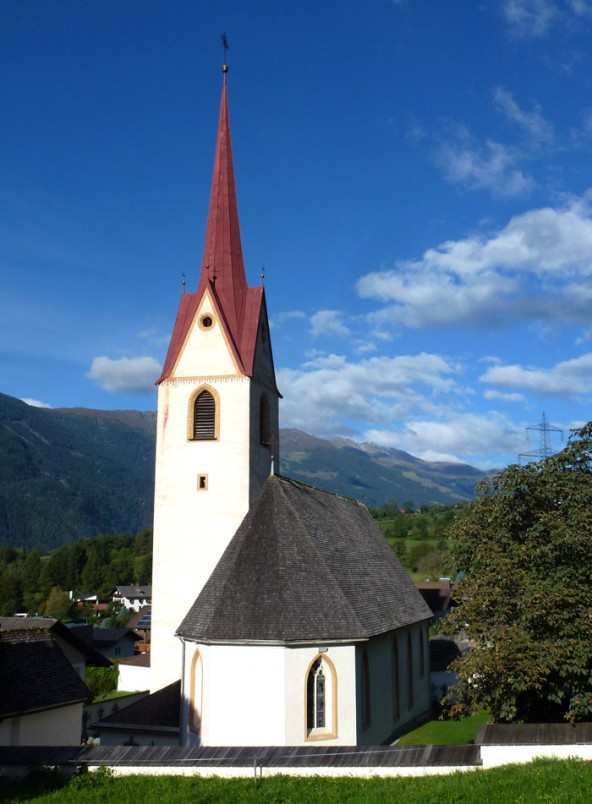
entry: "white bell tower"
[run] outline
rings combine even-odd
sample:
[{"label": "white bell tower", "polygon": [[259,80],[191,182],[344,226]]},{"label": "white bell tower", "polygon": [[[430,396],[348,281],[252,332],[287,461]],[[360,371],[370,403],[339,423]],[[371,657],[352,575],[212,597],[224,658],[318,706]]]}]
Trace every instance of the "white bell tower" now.
[{"label": "white bell tower", "polygon": [[240,235],[230,137],[225,68],[214,170],[203,259],[197,292],[182,294],[169,349],[158,385],[158,413],[156,455],[151,664],[151,686],[152,692],[180,678],[182,665],[181,644],[174,634],[204,585],[269,474],[273,461],[279,467],[278,391],[276,383],[263,285],[249,289],[246,281]]}]

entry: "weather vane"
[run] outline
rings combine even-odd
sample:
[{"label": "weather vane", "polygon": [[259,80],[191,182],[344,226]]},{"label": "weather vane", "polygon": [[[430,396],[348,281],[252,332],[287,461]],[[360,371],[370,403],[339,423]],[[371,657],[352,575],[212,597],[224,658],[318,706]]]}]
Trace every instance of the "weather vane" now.
[{"label": "weather vane", "polygon": [[182,287],[182,292],[184,295],[186,288],[186,277],[185,272],[182,272],[181,276],[182,278],[182,283],[181,281]]},{"label": "weather vane", "polygon": [[226,34],[224,31],[220,36],[223,45],[224,51],[224,61],[222,69],[223,73],[228,73],[227,56],[227,51],[229,50],[229,46]]}]

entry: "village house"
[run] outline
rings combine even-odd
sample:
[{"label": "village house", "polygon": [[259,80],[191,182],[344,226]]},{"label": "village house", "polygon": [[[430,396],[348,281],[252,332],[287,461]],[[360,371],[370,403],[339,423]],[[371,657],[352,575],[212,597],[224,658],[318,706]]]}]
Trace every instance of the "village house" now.
[{"label": "village house", "polygon": [[0,618],[0,746],[47,746],[76,745],[80,743],[83,729],[83,707],[92,697],[84,682],[86,665],[108,667],[111,663],[60,622],[50,618],[7,618]]},{"label": "village house", "polygon": [[138,613],[142,607],[150,604],[152,599],[152,586],[144,586],[122,585],[114,588],[109,595],[113,603],[123,606]]}]

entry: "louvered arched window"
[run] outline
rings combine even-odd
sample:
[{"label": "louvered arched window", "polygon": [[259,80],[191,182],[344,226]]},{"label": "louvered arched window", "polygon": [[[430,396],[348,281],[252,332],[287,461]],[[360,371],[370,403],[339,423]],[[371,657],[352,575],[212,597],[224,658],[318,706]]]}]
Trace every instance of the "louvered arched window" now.
[{"label": "louvered arched window", "polygon": [[195,440],[216,440],[216,400],[211,392],[204,390],[195,398],[193,413],[193,427],[192,438]]}]

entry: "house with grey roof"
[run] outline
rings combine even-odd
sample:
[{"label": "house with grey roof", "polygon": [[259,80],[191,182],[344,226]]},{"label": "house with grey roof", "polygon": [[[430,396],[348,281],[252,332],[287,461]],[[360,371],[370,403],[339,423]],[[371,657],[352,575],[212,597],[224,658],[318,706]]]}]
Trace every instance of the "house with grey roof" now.
[{"label": "house with grey roof", "polygon": [[0,618],[0,745],[18,746],[33,745],[77,745],[81,742],[83,706],[92,697],[84,682],[85,665],[106,666],[112,664],[59,622],[50,618]]},{"label": "house with grey roof", "polygon": [[143,607],[150,604],[152,599],[152,587],[149,585],[140,586],[128,585],[122,585],[114,587],[109,596],[114,604],[118,604],[130,610],[137,612]]}]

